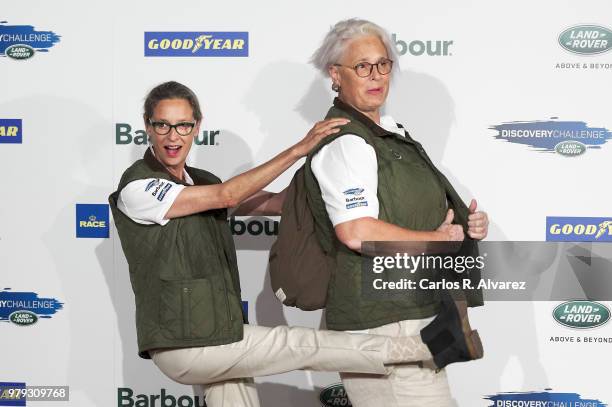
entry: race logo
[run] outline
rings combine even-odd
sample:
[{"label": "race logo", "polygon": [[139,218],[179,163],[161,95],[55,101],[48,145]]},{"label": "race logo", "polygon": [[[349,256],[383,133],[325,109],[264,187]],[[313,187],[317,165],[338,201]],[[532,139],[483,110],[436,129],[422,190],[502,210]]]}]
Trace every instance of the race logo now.
[{"label": "race logo", "polygon": [[581,300],[582,301],[568,301],[557,306],[553,311],[553,317],[555,321],[564,326],[577,329],[587,329],[601,326],[608,322],[610,318],[610,310],[604,305],[597,302]]},{"label": "race logo", "polygon": [[320,394],[319,400],[323,406],[327,407],[340,406],[353,406],[348,398],[346,391],[341,383],[339,383],[327,387],[322,390]]},{"label": "race logo", "polygon": [[248,32],[145,32],[144,39],[144,55],[147,57],[248,57]]},{"label": "race logo", "polygon": [[547,391],[541,392],[520,392],[502,393],[495,395],[484,396],[484,400],[489,400],[493,402],[489,407],[560,407],[576,407],[580,406],[597,407],[605,407],[608,405],[599,400],[593,399],[583,399],[582,396],[576,393],[555,393]]},{"label": "race logo", "polygon": [[76,204],[76,238],[109,238],[109,204]]},{"label": "race logo", "polygon": [[567,157],[574,157],[582,155],[589,149],[599,149],[612,137],[612,133],[608,129],[600,127],[589,127],[585,122],[573,121],[558,121],[553,119],[546,121],[526,121],[508,122],[498,125],[491,126],[490,129],[497,131],[496,139],[512,143],[530,146],[533,150],[546,153],[552,153]]},{"label": "race logo", "polygon": [[351,188],[344,191],[345,199],[346,209],[351,209],[357,207],[368,206],[367,200],[362,196],[361,196],[364,191],[364,188]]},{"label": "race logo", "polygon": [[453,40],[418,40],[406,41],[399,39],[397,34],[393,33],[392,36],[392,41],[395,45],[398,54],[401,56],[408,54],[412,56],[452,56],[450,49],[453,44]]},{"label": "race logo", "polygon": [[236,219],[236,217],[231,217],[229,221],[231,231],[234,236],[240,236],[246,234],[256,236],[264,235],[267,236],[278,236],[279,222],[275,220],[271,220],[266,218],[248,218],[245,220]]},{"label": "race logo", "polygon": [[[116,123],[115,128],[115,143],[118,145],[129,145],[133,144],[138,145],[148,145],[148,139],[146,131],[142,129],[133,130],[132,126],[127,123]],[[194,136],[194,144],[200,146],[219,146],[219,140],[220,130],[202,130],[200,134]]]},{"label": "race logo", "polygon": [[612,242],[612,218],[588,217],[546,217],[547,230],[546,235],[546,241],[592,242]]},{"label": "race logo", "polygon": [[609,51],[612,47],[612,31],[605,27],[594,25],[578,25],[565,30],[559,35],[558,40],[561,47],[570,52],[581,55],[589,55],[600,54]]},{"label": "race logo", "polygon": [[26,387],[26,383],[6,382],[0,382],[0,406],[26,406],[26,397],[25,393]]},{"label": "race logo", "polygon": [[58,311],[62,309],[64,304],[53,298],[39,298],[37,293],[31,292],[12,292],[9,288],[5,288],[0,293],[0,322],[6,322],[21,326],[27,326],[35,324],[40,319],[50,319]]},{"label": "race logo", "polygon": [[22,144],[22,119],[0,119],[0,143],[13,144]]},{"label": "race logo", "polygon": [[134,390],[130,388],[117,388],[117,405],[120,407],[151,407],[155,406],[174,407],[207,407],[203,397],[184,395],[177,397],[167,393],[166,389],[162,388],[159,394],[134,394]]},{"label": "race logo", "polygon": [[60,41],[60,36],[51,31],[37,31],[33,26],[27,25],[8,25],[6,21],[0,21],[0,56],[16,60],[23,60],[31,58],[37,53],[42,52],[49,52],[50,48]]}]

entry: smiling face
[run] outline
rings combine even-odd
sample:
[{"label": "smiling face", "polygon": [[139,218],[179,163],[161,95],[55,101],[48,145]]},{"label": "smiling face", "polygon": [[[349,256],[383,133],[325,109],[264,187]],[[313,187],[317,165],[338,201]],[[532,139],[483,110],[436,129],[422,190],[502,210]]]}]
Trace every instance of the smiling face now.
[{"label": "smiling face", "polygon": [[[189,134],[184,136],[179,134],[176,128],[172,128],[166,135],[160,135],[150,123],[146,122],[146,128],[157,159],[177,178],[182,179],[184,166],[195,136],[199,131],[199,122],[195,124],[192,130]],[[163,99],[156,104],[149,122],[156,123],[165,123],[170,125],[174,125],[178,123],[194,123],[193,110],[189,102],[185,99]]]},{"label": "smiling face", "polygon": [[386,100],[389,88],[390,73],[382,76],[376,67],[372,68],[372,73],[366,77],[359,77],[352,68],[361,62],[376,63],[388,57],[387,50],[378,36],[368,35],[353,39],[347,45],[343,55],[338,62],[341,66],[330,66],[329,72],[334,83],[340,86],[339,98],[375,121],[379,123],[379,110]]}]

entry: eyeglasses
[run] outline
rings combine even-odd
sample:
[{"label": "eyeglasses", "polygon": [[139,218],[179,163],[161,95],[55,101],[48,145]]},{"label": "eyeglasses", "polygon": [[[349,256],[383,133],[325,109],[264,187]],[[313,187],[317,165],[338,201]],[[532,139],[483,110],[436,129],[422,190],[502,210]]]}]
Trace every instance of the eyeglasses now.
[{"label": "eyeglasses", "polygon": [[393,61],[389,59],[385,58],[376,63],[361,62],[353,66],[348,66],[340,64],[332,64],[335,66],[340,66],[349,68],[354,70],[359,77],[367,77],[371,75],[374,67],[376,65],[378,73],[382,75],[386,75],[390,73],[393,65]]},{"label": "eyeglasses", "polygon": [[191,134],[195,126],[196,122],[180,122],[173,125],[166,122],[160,121],[153,121],[149,119],[149,123],[153,128],[156,134],[161,135],[167,135],[174,128],[179,135],[183,136],[187,136]]}]

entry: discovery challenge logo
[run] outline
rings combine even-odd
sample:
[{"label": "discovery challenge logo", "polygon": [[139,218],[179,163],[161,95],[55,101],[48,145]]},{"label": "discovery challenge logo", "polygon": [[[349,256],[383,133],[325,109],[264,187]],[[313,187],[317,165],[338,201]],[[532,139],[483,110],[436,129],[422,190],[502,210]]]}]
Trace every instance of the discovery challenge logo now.
[{"label": "discovery challenge logo", "polygon": [[60,36],[51,31],[37,31],[32,25],[8,25],[7,21],[0,21],[0,56],[18,60],[23,60],[31,58],[38,52],[49,52],[50,48],[60,41]]},{"label": "discovery challenge logo", "polygon": [[147,57],[248,57],[248,32],[145,32],[144,39],[144,55]]},{"label": "discovery challenge logo", "polygon": [[575,121],[559,121],[552,117],[549,121],[524,121],[508,122],[498,125],[491,126],[490,129],[497,131],[495,139],[513,143],[526,145],[539,152],[559,154],[568,157],[574,157],[584,154],[587,149],[600,149],[602,145],[612,138],[612,134],[608,129],[601,127],[589,127],[585,122]]},{"label": "discovery challenge logo", "polygon": [[548,216],[546,220],[547,229],[546,234],[546,241],[592,242],[612,242],[612,218],[590,217],[566,217]]},{"label": "discovery challenge logo", "polygon": [[76,204],[76,238],[109,238],[109,204]]},{"label": "discovery challenge logo", "polygon": [[556,393],[545,391],[543,392],[522,392],[502,393],[495,395],[490,395],[483,398],[494,402],[488,407],[605,407],[608,405],[597,399],[583,399],[578,393]]},{"label": "discovery challenge logo", "polygon": [[22,144],[22,119],[0,119],[0,143],[13,144]]},{"label": "discovery challenge logo", "polygon": [[17,325],[24,326],[32,325],[40,319],[50,319],[55,313],[63,308],[63,304],[54,298],[39,298],[37,293],[31,292],[16,292],[10,291],[10,288],[4,288],[0,293],[0,322],[9,322]]}]

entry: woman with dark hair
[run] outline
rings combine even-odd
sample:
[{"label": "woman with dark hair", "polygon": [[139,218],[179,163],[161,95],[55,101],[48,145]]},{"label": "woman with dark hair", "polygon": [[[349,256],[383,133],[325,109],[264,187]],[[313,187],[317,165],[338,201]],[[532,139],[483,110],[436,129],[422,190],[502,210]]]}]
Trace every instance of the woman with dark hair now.
[{"label": "woman with dark hair", "polygon": [[[139,355],[144,358],[151,358],[164,374],[179,383],[204,385],[207,406],[258,406],[259,402],[251,377],[274,374],[300,369],[387,374],[389,364],[423,361],[433,357],[419,335],[396,338],[373,335],[356,335],[298,327],[279,326],[270,328],[249,325],[243,314],[235,249],[227,220],[227,209],[245,202],[306,154],[325,137],[338,131],[337,126],[349,123],[348,119],[332,119],[317,123],[302,140],[264,164],[223,182],[209,172],[185,165],[187,156],[200,126],[202,117],[197,98],[189,88],[176,82],[167,82],[152,89],[144,103],[144,121],[151,145],[142,159],[137,161],[123,173],[118,188],[109,198],[115,222],[129,266],[130,278],[136,301],[136,321]],[[280,213],[282,195],[263,193],[254,207],[256,212]]]}]

